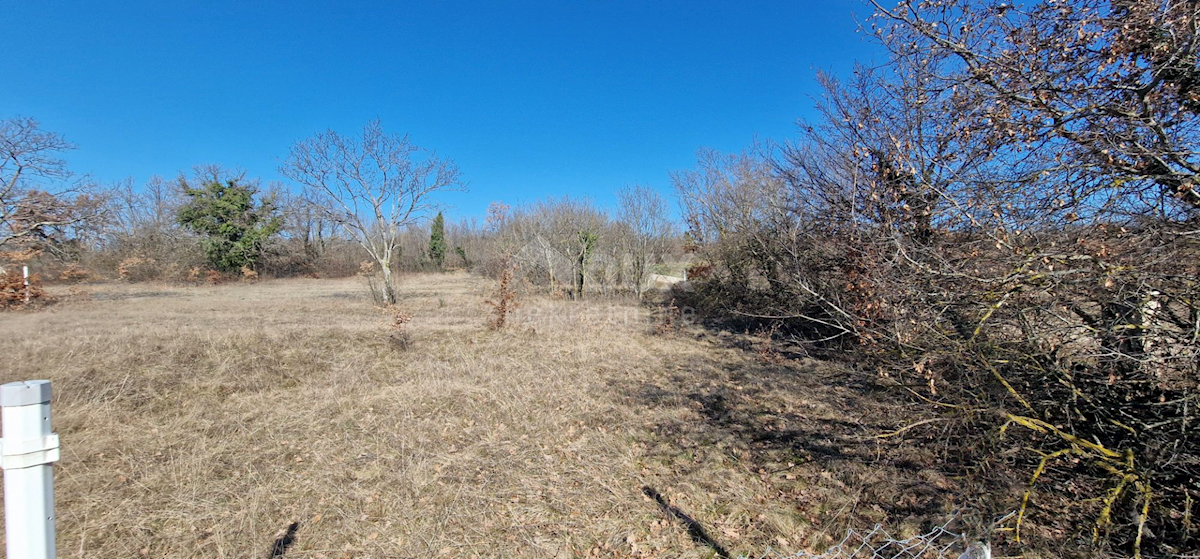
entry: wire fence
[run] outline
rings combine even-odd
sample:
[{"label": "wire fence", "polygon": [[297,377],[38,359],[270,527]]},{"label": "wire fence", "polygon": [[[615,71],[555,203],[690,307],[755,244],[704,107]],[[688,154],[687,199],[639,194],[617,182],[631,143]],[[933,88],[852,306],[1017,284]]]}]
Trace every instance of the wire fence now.
[{"label": "wire fence", "polygon": [[952,520],[923,534],[903,539],[893,537],[880,524],[865,532],[850,530],[839,543],[819,554],[812,554],[803,552],[787,554],[769,552],[756,559],[960,559],[992,559],[990,547],[986,542],[971,541],[962,534],[951,531],[948,527]]}]

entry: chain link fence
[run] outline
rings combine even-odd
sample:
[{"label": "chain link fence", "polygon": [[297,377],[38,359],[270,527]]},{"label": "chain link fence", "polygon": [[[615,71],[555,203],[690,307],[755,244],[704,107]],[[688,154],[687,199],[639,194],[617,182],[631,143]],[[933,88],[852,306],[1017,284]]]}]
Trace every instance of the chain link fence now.
[{"label": "chain link fence", "polygon": [[902,539],[893,537],[880,524],[865,532],[850,530],[841,541],[823,553],[813,554],[803,552],[790,554],[769,552],[755,559],[992,559],[990,547],[986,542],[971,541],[962,534],[954,532],[948,528],[953,520],[924,534]]}]

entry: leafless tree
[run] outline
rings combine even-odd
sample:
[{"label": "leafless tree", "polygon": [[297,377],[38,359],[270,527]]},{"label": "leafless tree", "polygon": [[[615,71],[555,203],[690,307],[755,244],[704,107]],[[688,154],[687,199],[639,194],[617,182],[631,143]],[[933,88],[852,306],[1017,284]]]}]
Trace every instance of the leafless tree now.
[{"label": "leafless tree", "polygon": [[154,175],[140,188],[136,187],[132,178],[117,184],[111,190],[109,200],[109,222],[106,228],[106,244],[102,259],[115,259],[108,265],[115,266],[115,261],[133,257],[152,259],[164,266],[174,262],[186,268],[202,264],[198,243],[192,233],[178,226],[177,212],[184,202],[182,192],[177,183]]},{"label": "leafless tree", "polygon": [[537,241],[564,262],[569,270],[573,291],[576,298],[583,298],[586,280],[593,261],[597,244],[601,242],[601,236],[607,221],[607,216],[597,210],[589,200],[565,197],[557,200],[551,198],[532,207],[532,213],[539,225]]},{"label": "leafless tree", "polygon": [[1066,186],[1059,201],[1062,212],[1085,216],[1092,211],[1136,213],[1194,212],[1200,209],[1200,113],[1200,4],[1184,0],[1140,1],[1114,0],[1042,0],[1026,3],[996,3],[968,0],[917,3],[906,0],[889,9],[877,3],[876,25],[885,46],[901,57],[938,57],[954,61],[941,67],[937,79],[965,106],[976,106],[988,123],[986,140],[1017,138],[1032,143],[1055,142],[1061,167],[1057,179]]},{"label": "leafless tree", "polygon": [[760,283],[779,287],[777,261],[768,251],[780,234],[790,235],[797,222],[791,210],[785,183],[776,173],[760,147],[737,154],[723,154],[711,149],[699,150],[696,168],[672,173],[671,178],[679,197],[688,231],[692,238],[706,247],[708,260],[718,268],[722,289],[729,290],[719,298],[735,305],[751,287],[752,278],[756,273]]},{"label": "leafless tree", "polygon": [[64,242],[75,237],[90,223],[96,222],[103,213],[104,203],[87,181],[69,182],[72,175],[61,156],[62,152],[74,149],[74,145],[68,142],[58,134],[41,129],[37,121],[30,118],[11,118],[0,122],[0,250],[32,249],[60,252]]},{"label": "leafless tree", "polygon": [[279,202],[285,222],[283,234],[301,245],[305,258],[311,263],[323,257],[331,241],[339,236],[340,228],[338,223],[328,218],[327,213],[318,209],[320,204],[313,200],[321,198],[309,192],[294,193],[284,188],[277,188],[271,193]]},{"label": "leafless tree", "polygon": [[[675,174],[690,231],[716,271],[699,286],[700,301],[747,320],[776,321],[796,340],[819,349],[828,344],[870,362],[916,401],[941,409],[969,440],[989,440],[987,446],[942,442],[959,456],[979,450],[978,459],[1018,468],[972,473],[971,483],[992,488],[985,500],[993,510],[1015,509],[1013,539],[1030,537],[1021,527],[1031,516],[1077,538],[1136,555],[1146,548],[1165,555],[1195,548],[1180,520],[1191,515],[1200,446],[1179,426],[1191,422],[1197,390],[1198,336],[1195,168],[1197,161],[1195,2],[1041,1],[1016,5],[950,0],[881,8],[879,39],[892,54],[890,62],[839,81],[825,75],[820,120],[803,125],[799,139],[772,150],[731,156],[702,152],[695,169]],[[1045,514],[1029,504],[1054,476],[1060,497],[1078,507],[1066,514]],[[1015,473],[1026,480],[1026,494],[1015,501],[1000,495]]]},{"label": "leafless tree", "polygon": [[630,271],[629,278],[639,299],[642,297],[650,265],[663,257],[673,236],[673,230],[665,200],[656,190],[640,185],[623,188],[617,192],[618,202],[617,221],[624,225],[628,233],[627,250],[630,260]]},{"label": "leafless tree", "polygon": [[496,262],[516,263],[527,279],[536,284],[545,284],[552,290],[567,287],[571,295],[577,298],[583,296],[596,267],[596,259],[606,252],[601,248],[612,241],[608,216],[596,208],[589,199],[553,198],[514,208],[493,206],[497,211],[489,212],[488,227],[496,252]]},{"label": "leafless tree", "polygon": [[312,192],[316,208],[326,217],[354,234],[362,246],[378,264],[383,278],[380,289],[381,301],[392,305],[396,300],[392,264],[403,229],[431,208],[433,193],[462,187],[459,172],[452,160],[442,158],[413,144],[408,137],[386,132],[379,120],[373,120],[364,127],[360,137],[347,136],[329,130],[294,144],[280,172]]}]

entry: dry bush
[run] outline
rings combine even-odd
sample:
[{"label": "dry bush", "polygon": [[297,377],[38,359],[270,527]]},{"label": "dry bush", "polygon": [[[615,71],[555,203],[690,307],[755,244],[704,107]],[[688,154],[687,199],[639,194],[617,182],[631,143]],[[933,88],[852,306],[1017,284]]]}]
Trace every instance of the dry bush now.
[{"label": "dry bush", "polygon": [[517,268],[515,264],[510,264],[502,272],[498,280],[496,293],[493,299],[484,301],[492,310],[492,316],[488,321],[488,326],[492,329],[496,330],[504,328],[508,322],[509,316],[516,308],[517,304],[514,278]]},{"label": "dry bush", "polygon": [[28,280],[28,286],[22,272],[17,270],[9,270],[0,274],[0,309],[13,309],[23,307],[30,304],[48,301],[49,297],[41,287],[41,279],[37,274],[31,275]]},{"label": "dry bush", "polygon": [[255,271],[247,266],[242,266],[240,269],[241,278],[245,281],[256,282],[259,278],[259,274]]},{"label": "dry bush", "polygon": [[26,248],[17,250],[7,250],[0,252],[0,262],[16,265],[22,265],[30,262],[42,255],[44,251],[36,248]]},{"label": "dry bush", "polygon": [[682,326],[682,311],[676,306],[676,302],[673,297],[666,306],[661,311],[658,315],[654,330],[656,334],[660,336],[677,333]]},{"label": "dry bush", "polygon": [[81,283],[93,279],[93,274],[89,271],[76,263],[70,263],[61,270],[58,275],[58,280],[67,283]]},{"label": "dry bush", "polygon": [[150,281],[160,277],[161,270],[156,260],[149,258],[145,258],[138,256],[131,256],[120,261],[116,269],[119,279],[130,282]]},{"label": "dry bush", "polygon": [[388,330],[388,339],[397,347],[405,350],[409,349],[412,340],[409,326],[412,320],[413,316],[394,305],[384,309],[389,318],[387,332]]},{"label": "dry bush", "polygon": [[754,344],[757,357],[760,363],[765,364],[777,364],[783,362],[783,357],[775,344],[775,339],[780,327],[780,322],[774,322],[767,326],[759,329],[755,337],[756,339]]},{"label": "dry bush", "polygon": [[732,246],[705,253],[719,267],[685,300],[740,330],[776,328],[778,333],[829,357],[878,370],[900,391],[935,415],[895,426],[908,438],[945,449],[944,471],[963,478],[962,496],[995,518],[1013,510],[1006,544],[1024,550],[1059,546],[1068,538],[1082,555],[1113,550],[1133,555],[1152,547],[1157,554],[1195,549],[1186,521],[1197,496],[1189,481],[1200,477],[1200,446],[1184,426],[1194,422],[1200,355],[1197,344],[1200,246],[1194,224],[1144,221],[1120,225],[1101,222],[1031,226],[1018,233],[940,230],[921,240],[881,224],[848,232],[827,227],[827,221],[778,233],[782,221],[724,237]]},{"label": "dry bush", "polygon": [[1068,169],[1054,173],[1055,144],[981,140],[972,135],[983,120],[945,90],[920,79],[933,73],[936,60],[911,59],[892,69],[912,79],[895,84],[861,71],[849,86],[829,80],[824,122],[807,128],[801,140],[774,151],[727,156],[702,152],[697,170],[675,175],[692,231],[712,269],[686,301],[735,331],[753,331],[777,323],[780,335],[826,356],[883,373],[898,391],[933,415],[896,426],[905,437],[944,449],[944,471],[964,479],[963,497],[997,518],[1012,510],[1010,550],[1046,549],[1071,541],[1078,553],[1180,553],[1198,548],[1189,526],[1196,494],[1190,480],[1200,477],[1200,445],[1183,426],[1193,423],[1200,369],[1197,207],[1148,180],[1100,195],[1078,195],[1086,185]]},{"label": "dry bush", "polygon": [[693,303],[742,331],[779,321],[782,336],[880,373],[932,417],[916,418],[895,432],[945,452],[945,470],[965,480],[964,499],[993,513],[1014,511],[1006,543],[1015,551],[1070,545],[1077,554],[1176,555],[1200,551],[1191,523],[1200,468],[1200,442],[1189,435],[1200,385],[1200,229],[1200,196],[1195,188],[1200,157],[1195,48],[1200,11],[1182,3],[1032,2],[1020,9],[967,0],[877,5],[876,36],[893,57],[884,66],[860,67],[845,81],[821,75],[826,91],[816,121],[803,124],[799,140],[733,156],[701,151],[697,168],[674,175],[693,237],[716,269],[699,285]]},{"label": "dry bush", "polygon": [[[1197,496],[1189,481],[1200,477],[1200,446],[1184,427],[1194,422],[1198,370],[1197,329],[1200,249],[1194,225],[1174,223],[1112,225],[1093,222],[1052,229],[1035,227],[1003,237],[976,232],[940,231],[921,241],[885,230],[860,230],[850,237],[830,230],[783,236],[790,244],[766,243],[764,249],[729,251],[740,260],[709,253],[724,268],[699,284],[693,305],[717,305],[713,312],[754,327],[770,328],[839,360],[856,361],[885,373],[895,388],[943,417],[899,426],[907,437],[947,448],[946,470],[965,478],[964,496],[996,517],[1013,510],[1009,545],[1056,546],[1065,538],[1081,540],[1079,554],[1111,549],[1133,554],[1153,546],[1157,553],[1195,549],[1185,521]],[[953,437],[937,436],[951,428],[959,434]]]}]

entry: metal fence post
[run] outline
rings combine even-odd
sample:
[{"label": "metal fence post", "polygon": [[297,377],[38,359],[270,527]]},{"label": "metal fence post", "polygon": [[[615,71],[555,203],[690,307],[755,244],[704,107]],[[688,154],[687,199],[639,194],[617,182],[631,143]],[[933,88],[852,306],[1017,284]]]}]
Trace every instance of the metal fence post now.
[{"label": "metal fence post", "polygon": [[0,465],[3,469],[6,545],[7,559],[52,559],[56,556],[53,476],[52,465],[60,456],[58,435],[51,433],[50,410],[51,382],[44,380],[0,384],[0,420],[2,424],[2,439],[0,443]]}]

